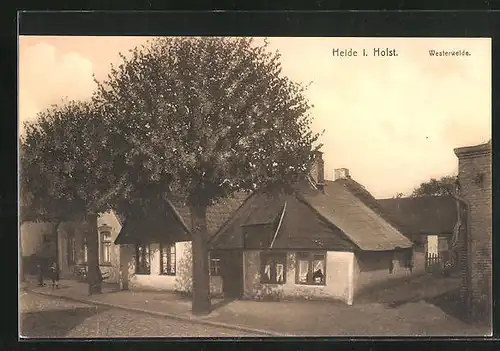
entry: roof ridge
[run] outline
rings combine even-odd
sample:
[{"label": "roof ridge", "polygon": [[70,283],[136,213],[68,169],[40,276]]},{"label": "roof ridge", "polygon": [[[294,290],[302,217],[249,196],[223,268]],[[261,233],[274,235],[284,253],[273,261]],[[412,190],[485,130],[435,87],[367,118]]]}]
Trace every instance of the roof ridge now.
[{"label": "roof ridge", "polygon": [[274,237],[270,245],[270,248],[271,250],[273,246],[278,234],[281,227],[284,216],[286,211],[287,201],[285,200],[284,204],[280,218],[278,225],[275,232]]}]

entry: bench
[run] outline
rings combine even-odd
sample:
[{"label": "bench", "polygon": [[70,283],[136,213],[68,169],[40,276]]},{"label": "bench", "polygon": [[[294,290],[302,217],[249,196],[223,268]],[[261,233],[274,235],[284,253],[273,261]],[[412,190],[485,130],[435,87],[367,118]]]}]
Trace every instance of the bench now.
[{"label": "bench", "polygon": [[[88,267],[85,265],[76,265],[74,269],[74,275],[81,281],[87,282],[87,273]],[[98,269],[98,277],[100,278],[100,282],[102,282],[110,278],[110,273],[106,272],[103,274],[99,266]]]}]

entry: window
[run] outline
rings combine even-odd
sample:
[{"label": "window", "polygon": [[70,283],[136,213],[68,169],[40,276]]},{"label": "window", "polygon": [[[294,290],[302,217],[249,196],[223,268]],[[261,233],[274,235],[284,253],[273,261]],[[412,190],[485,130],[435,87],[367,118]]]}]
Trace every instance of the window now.
[{"label": "window", "polygon": [[75,264],[76,254],[76,245],[75,240],[74,233],[68,233],[67,242],[67,261],[69,266],[73,265]]},{"label": "window", "polygon": [[87,241],[86,237],[84,237],[83,242],[83,262],[86,263],[88,262],[88,248]]},{"label": "window", "polygon": [[104,231],[102,232],[101,233],[101,263],[104,264],[110,264],[111,262],[111,243],[112,245],[111,237],[111,233],[108,231]]},{"label": "window", "polygon": [[261,252],[260,256],[261,262],[261,283],[276,284],[284,284],[286,281],[286,253],[279,253]]},{"label": "window", "polygon": [[325,253],[314,253],[300,252],[296,254],[296,284],[315,285],[325,285]]},{"label": "window", "polygon": [[176,275],[176,249],[175,244],[167,245],[165,246],[161,245],[160,250],[161,248],[160,265],[160,270],[161,274],[168,275]]},{"label": "window", "polygon": [[137,246],[136,244],[136,274],[150,274],[150,254],[149,245],[142,244],[138,244]]},{"label": "window", "polygon": [[218,257],[211,257],[210,260],[210,275],[213,276],[220,276],[220,263],[221,259]]}]

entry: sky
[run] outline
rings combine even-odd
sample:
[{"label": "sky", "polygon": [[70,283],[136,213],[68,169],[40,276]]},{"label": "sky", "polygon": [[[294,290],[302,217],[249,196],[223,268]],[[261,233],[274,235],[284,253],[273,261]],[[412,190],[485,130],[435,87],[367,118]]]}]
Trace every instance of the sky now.
[{"label": "sky", "polygon": [[[457,173],[458,161],[453,151],[456,147],[479,144],[491,139],[491,39],[485,38],[290,38],[269,38],[269,50],[280,51],[283,73],[292,80],[306,84],[312,82],[306,94],[312,105],[313,131],[323,133],[320,140],[323,144],[326,179],[333,179],[335,168],[348,168],[352,178],[362,184],[377,198],[391,197],[400,192],[408,194],[423,181]],[[112,64],[120,64],[120,52],[126,55],[131,48],[144,44],[150,37],[66,37],[22,36],[19,40],[19,132],[22,133],[22,122],[36,120],[36,114],[65,98],[83,100],[90,97],[95,87],[93,75],[99,80],[105,79]],[[429,56],[429,50],[466,50],[470,56]],[[352,49],[358,51],[358,56],[333,56],[333,49]],[[398,56],[373,56],[373,48],[395,50]],[[362,55],[363,48],[368,56]]]}]

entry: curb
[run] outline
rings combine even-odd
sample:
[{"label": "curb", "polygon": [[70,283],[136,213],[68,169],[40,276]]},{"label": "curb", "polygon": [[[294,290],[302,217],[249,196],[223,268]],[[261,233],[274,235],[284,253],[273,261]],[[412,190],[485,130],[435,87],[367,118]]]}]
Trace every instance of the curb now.
[{"label": "curb", "polygon": [[250,333],[261,334],[267,336],[283,337],[291,335],[257,329],[219,322],[200,319],[200,317],[187,317],[174,314],[154,311],[138,308],[119,305],[111,303],[65,296],[55,295],[50,293],[35,291],[27,287],[25,290],[35,294],[50,297],[64,299],[70,301],[103,306],[152,315],[167,318],[179,320],[184,322],[188,322],[222,328]]}]

